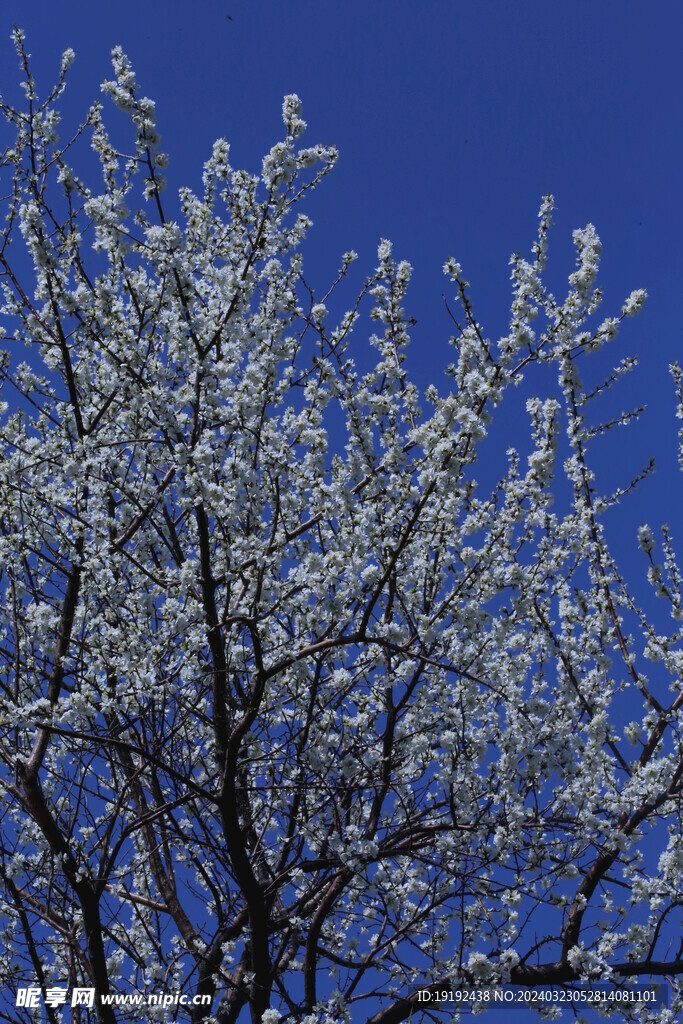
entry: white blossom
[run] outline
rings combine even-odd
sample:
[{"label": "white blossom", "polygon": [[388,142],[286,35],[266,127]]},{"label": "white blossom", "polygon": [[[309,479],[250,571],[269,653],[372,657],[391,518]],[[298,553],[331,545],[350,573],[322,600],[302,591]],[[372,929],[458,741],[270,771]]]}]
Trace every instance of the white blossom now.
[{"label": "white blossom", "polygon": [[[307,196],[336,163],[334,146],[303,145],[303,104],[292,94],[282,104],[284,127],[255,174],[231,167],[228,142],[217,140],[192,188],[167,199],[175,165],[160,148],[156,111],[120,47],[103,93],[127,116],[128,140],[110,137],[99,103],[65,150],[56,139],[63,76],[43,108],[27,69],[22,110],[2,106],[13,132],[0,171],[4,176],[0,441],[0,930],[12,954],[0,952],[0,986],[9,990],[66,979],[144,996],[151,989],[209,994],[204,1018],[326,1024],[436,1010],[417,1001],[420,989],[621,979],[631,970],[647,978],[649,957],[677,973],[675,909],[681,904],[680,776],[682,579],[672,534],[664,525],[657,564],[653,529],[639,528],[641,556],[624,577],[610,549],[610,509],[635,487],[639,470],[614,491],[603,490],[593,442],[642,410],[601,419],[592,412],[636,361],[625,356],[606,378],[592,356],[645,301],[645,291],[633,291],[618,314],[598,319],[600,239],[593,224],[576,232],[577,261],[564,296],[555,297],[545,280],[554,200],[544,197],[531,253],[512,256],[510,317],[498,341],[475,315],[460,263],[446,260],[451,362],[422,392],[412,377],[411,267],[384,238],[362,292],[342,299],[355,251],[344,252],[334,284],[318,293],[306,283]],[[644,610],[626,584],[639,570],[654,590]],[[683,417],[683,378],[673,364],[677,416]],[[16,32],[21,65],[30,68],[21,31]]]}]

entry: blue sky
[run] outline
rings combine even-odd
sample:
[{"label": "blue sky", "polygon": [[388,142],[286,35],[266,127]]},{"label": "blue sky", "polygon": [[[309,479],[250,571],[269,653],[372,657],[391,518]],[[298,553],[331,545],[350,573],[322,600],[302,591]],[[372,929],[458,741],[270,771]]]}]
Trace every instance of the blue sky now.
[{"label": "blue sky", "polygon": [[682,497],[675,457],[674,401],[667,366],[682,350],[683,322],[678,314],[683,266],[683,232],[680,44],[683,9],[676,0],[662,0],[645,8],[639,0],[577,0],[573,3],[442,0],[344,0],[251,0],[157,0],[102,3],[5,0],[0,13],[0,54],[3,92],[14,89],[16,63],[8,35],[14,21],[26,28],[28,46],[46,85],[52,81],[61,50],[70,44],[76,53],[66,108],[74,122],[110,73],[109,50],[119,42],[133,61],[143,90],[156,100],[163,147],[171,156],[169,185],[196,184],[215,136],[229,138],[233,165],[255,169],[280,132],[282,94],[296,91],[303,101],[310,142],[333,142],[341,150],[338,166],[308,205],[315,226],[305,252],[307,275],[320,286],[328,283],[342,252],[353,247],[359,254],[358,275],[373,269],[379,237],[392,238],[396,254],[415,266],[409,311],[418,319],[410,359],[421,384],[437,378],[452,355],[446,344],[451,329],[442,304],[444,259],[455,255],[470,281],[476,315],[492,338],[505,331],[509,297],[509,254],[531,246],[540,196],[551,190],[558,202],[549,271],[559,293],[572,262],[571,230],[592,219],[603,239],[604,314],[616,311],[633,287],[647,287],[650,298],[643,316],[627,325],[618,356],[637,351],[642,362],[617,399],[620,408],[645,400],[649,406],[644,423],[604,446],[612,482],[629,480],[652,452],[658,456],[659,472],[614,528],[616,545],[628,559],[635,551],[635,528],[650,507],[676,504]]},{"label": "blue sky", "polygon": [[357,250],[361,275],[375,266],[378,239],[391,237],[397,255],[415,266],[409,310],[417,319],[410,359],[416,375],[424,386],[453,358],[447,342],[451,329],[442,305],[444,259],[455,255],[471,284],[475,314],[492,338],[505,331],[509,298],[509,254],[532,245],[541,195],[553,191],[557,204],[549,273],[558,291],[572,264],[571,230],[591,219],[603,239],[604,314],[616,312],[632,288],[646,287],[650,296],[644,314],[626,325],[616,357],[638,352],[641,366],[620,393],[619,409],[645,400],[649,410],[639,426],[606,445],[603,468],[613,482],[627,482],[652,453],[658,457],[658,472],[609,527],[623,566],[636,553],[635,527],[647,515],[654,526],[667,518],[675,535],[682,491],[675,446],[677,423],[668,363],[683,356],[683,319],[680,314],[683,273],[683,138],[680,131],[682,6],[678,0],[662,0],[646,6],[641,0],[518,0],[421,0],[198,0],[119,0],[115,3],[4,0],[0,14],[0,90],[13,94],[18,76],[9,33],[14,21],[24,27],[39,81],[51,84],[66,45],[77,51],[66,104],[67,120],[83,115],[110,70],[110,49],[119,42],[133,61],[142,89],[156,100],[163,147],[170,154],[169,185],[196,184],[216,136],[230,140],[233,165],[254,169],[280,133],[282,94],[300,94],[311,141],[337,144],[340,162],[307,207],[316,225],[304,252],[308,276],[321,286],[329,280],[344,250]]}]

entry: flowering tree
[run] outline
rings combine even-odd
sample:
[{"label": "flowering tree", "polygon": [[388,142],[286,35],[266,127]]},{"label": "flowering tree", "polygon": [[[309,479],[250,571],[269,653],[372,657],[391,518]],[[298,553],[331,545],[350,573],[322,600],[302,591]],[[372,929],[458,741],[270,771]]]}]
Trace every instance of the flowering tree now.
[{"label": "flowering tree", "polygon": [[[0,240],[4,341],[0,484],[1,990],[35,985],[55,1023],[58,986],[94,988],[94,1004],[71,1008],[71,1021],[142,1020],[140,1009],[115,1004],[117,994],[180,993],[173,1014],[186,1021],[238,1022],[454,1019],[423,994],[509,980],[521,985],[681,975],[681,647],[676,629],[655,628],[635,603],[609,553],[600,514],[620,496],[600,496],[592,469],[592,438],[611,425],[591,421],[592,402],[635,364],[627,358],[598,386],[584,388],[579,372],[585,356],[613,339],[623,318],[640,311],[645,292],[633,292],[618,316],[595,321],[600,243],[592,225],[575,233],[578,260],[562,303],[543,284],[552,202],[544,199],[533,256],[512,260],[513,297],[509,333],[492,345],[474,317],[459,265],[448,261],[455,354],[447,385],[419,395],[404,366],[410,321],[403,306],[411,269],[381,242],[378,267],[348,312],[335,318],[336,289],[356,255],[344,255],[339,278],[320,300],[305,283],[299,249],[309,224],[300,203],[335,162],[334,148],[299,146],[304,127],[295,95],[284,101],[285,138],[268,153],[259,176],[232,169],[222,139],[205,165],[201,197],[184,188],[167,206],[153,102],[141,96],[127,58],[114,50],[115,79],[103,87],[133,126],[127,153],[106,132],[98,103],[70,142],[58,141],[56,111],[71,53],[48,100],[39,101],[20,32],[15,34],[27,100],[1,106],[15,136],[3,153],[5,224]],[[526,458],[509,449],[504,474],[487,497],[475,489],[490,422],[524,376],[532,436]],[[639,535],[650,580],[675,620],[682,617],[680,577],[668,532],[660,568],[650,529]],[[70,161],[88,133],[101,164],[102,184],[89,186]],[[32,1019],[12,997],[3,1020]],[[377,332],[362,342],[366,302]],[[169,1010],[149,1005],[143,1019],[168,1019]],[[673,367],[680,412],[682,371]]]}]

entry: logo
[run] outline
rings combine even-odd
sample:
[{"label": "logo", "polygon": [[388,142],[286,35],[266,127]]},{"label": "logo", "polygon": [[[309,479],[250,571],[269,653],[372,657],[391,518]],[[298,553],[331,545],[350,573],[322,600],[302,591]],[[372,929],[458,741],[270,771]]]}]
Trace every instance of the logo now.
[{"label": "logo", "polygon": [[[41,989],[37,987],[25,987],[17,990],[15,1006],[27,1008],[38,1008],[41,1004]],[[80,988],[73,988],[70,1006],[83,1006],[91,1008],[94,1006],[95,988]],[[67,998],[67,989],[60,987],[50,987],[45,990],[45,1005],[52,1008],[58,1007],[66,1004]]]}]

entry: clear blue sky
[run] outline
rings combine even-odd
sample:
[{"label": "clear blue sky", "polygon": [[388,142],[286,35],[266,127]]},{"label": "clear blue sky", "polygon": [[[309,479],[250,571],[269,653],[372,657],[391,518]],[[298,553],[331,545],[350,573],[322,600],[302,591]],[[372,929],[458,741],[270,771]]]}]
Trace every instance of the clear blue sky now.
[{"label": "clear blue sky", "polygon": [[[442,304],[442,262],[454,254],[471,282],[475,312],[491,337],[505,330],[509,290],[507,258],[514,249],[529,250],[541,195],[552,190],[558,205],[550,268],[558,286],[572,266],[571,229],[592,219],[603,238],[604,314],[618,309],[631,288],[645,286],[651,296],[644,315],[628,325],[621,353],[639,351],[642,365],[617,400],[620,408],[643,398],[650,404],[645,423],[612,443],[608,460],[624,471],[611,479],[632,475],[651,451],[659,456],[658,478],[648,485],[659,505],[681,498],[674,452],[674,403],[666,366],[683,349],[683,321],[678,314],[683,276],[683,136],[680,131],[682,6],[677,0],[575,0],[570,4],[543,0],[467,2],[463,0],[250,0],[120,0],[110,3],[4,0],[0,14],[0,89],[13,91],[16,63],[8,36],[14,21],[26,29],[28,46],[46,85],[52,81],[61,50],[70,44],[76,52],[67,105],[73,119],[97,93],[101,79],[110,74],[109,50],[120,42],[135,64],[142,89],[156,100],[164,149],[171,153],[170,186],[198,183],[202,163],[218,134],[231,141],[233,165],[257,169],[262,155],[279,136],[282,94],[296,91],[302,99],[311,142],[335,142],[341,153],[339,165],[308,206],[315,225],[307,251],[307,274],[324,285],[345,249],[358,250],[360,273],[373,269],[378,238],[391,237],[397,255],[415,265],[410,310],[420,322],[413,335],[412,361],[423,384],[436,377],[451,355],[445,343],[450,332]],[[631,507],[637,525],[648,503],[646,492]],[[635,551],[632,523],[623,539],[625,555]]]},{"label": "clear blue sky", "polygon": [[618,356],[637,351],[642,365],[616,401],[620,409],[642,400],[650,406],[642,424],[605,448],[605,469],[614,483],[631,478],[651,453],[657,455],[660,469],[614,527],[613,540],[623,562],[636,553],[635,527],[647,514],[653,526],[667,518],[683,549],[683,529],[676,530],[683,489],[676,463],[674,401],[667,365],[683,355],[683,319],[680,313],[683,276],[683,137],[681,130],[683,7],[679,0],[517,0],[272,0],[119,0],[115,2],[4,0],[0,12],[0,90],[13,94],[18,75],[9,34],[14,21],[24,27],[40,81],[51,85],[63,48],[77,51],[66,107],[72,120],[84,113],[110,71],[109,50],[119,42],[134,62],[142,89],[156,100],[163,147],[170,154],[169,185],[196,184],[215,136],[230,140],[233,164],[255,170],[281,130],[281,96],[296,91],[303,101],[310,142],[334,142],[340,150],[340,163],[308,206],[316,225],[304,253],[310,279],[324,285],[346,249],[357,249],[361,272],[373,269],[378,238],[386,235],[415,269],[410,310],[419,320],[413,335],[412,364],[424,385],[453,357],[446,343],[451,330],[442,306],[443,260],[455,255],[470,280],[476,315],[491,337],[505,331],[509,296],[509,254],[531,246],[540,196],[553,191],[558,207],[551,247],[551,274],[558,290],[572,263],[571,229],[593,220],[603,240],[604,314],[616,312],[631,289],[646,286],[650,297],[642,317],[627,324]]}]

